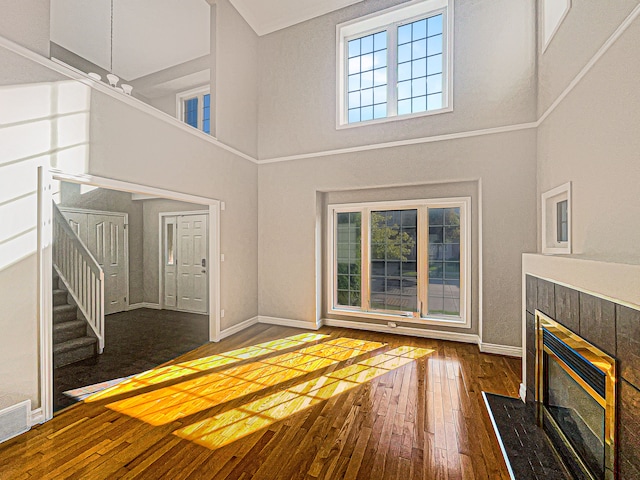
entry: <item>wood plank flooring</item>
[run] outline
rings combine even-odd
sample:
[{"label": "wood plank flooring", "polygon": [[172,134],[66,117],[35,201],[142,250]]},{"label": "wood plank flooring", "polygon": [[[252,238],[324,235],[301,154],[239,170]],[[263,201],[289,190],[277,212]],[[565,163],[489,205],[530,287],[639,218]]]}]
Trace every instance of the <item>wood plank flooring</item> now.
[{"label": "wood plank flooring", "polygon": [[0,446],[0,480],[37,478],[44,479],[231,479],[244,480],[337,479],[360,480],[393,479],[509,479],[508,474],[481,397],[481,390],[516,397],[520,380],[520,360],[478,353],[478,346],[326,327],[314,332],[258,324],[218,344],[207,344],[163,366],[137,376],[57,414],[53,420]]}]

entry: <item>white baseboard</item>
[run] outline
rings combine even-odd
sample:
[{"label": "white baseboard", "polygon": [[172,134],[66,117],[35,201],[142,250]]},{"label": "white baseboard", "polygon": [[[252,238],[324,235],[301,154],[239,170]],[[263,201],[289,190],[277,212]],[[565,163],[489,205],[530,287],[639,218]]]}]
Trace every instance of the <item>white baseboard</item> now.
[{"label": "white baseboard", "polygon": [[519,395],[523,402],[526,402],[526,387],[522,382],[520,385],[519,391]]},{"label": "white baseboard", "polygon": [[313,323],[306,321],[265,316],[258,316],[258,323],[277,325],[290,327],[299,328],[310,330],[318,330],[322,325],[322,320],[319,320]]},{"label": "white baseboard", "polygon": [[486,353],[507,356],[519,358],[522,358],[522,347],[517,347],[494,344],[479,342],[479,347],[481,352]]},{"label": "white baseboard", "polygon": [[43,410],[40,408],[31,411],[30,425],[32,426],[44,423],[45,422],[45,418]]},{"label": "white baseboard", "polygon": [[330,326],[372,331],[395,334],[399,334],[439,340],[457,341],[457,342],[477,344],[479,340],[477,335],[454,332],[442,331],[400,326],[393,328],[385,324],[378,324],[363,322],[329,319],[322,319],[324,324]]},{"label": "white baseboard", "polygon": [[245,329],[258,323],[259,317],[255,316],[220,332],[219,336],[219,340],[227,338]]},{"label": "white baseboard", "polygon": [[145,308],[158,310],[162,310],[160,304],[154,303],[144,302],[139,303],[131,304],[127,307],[127,311],[135,310]]}]

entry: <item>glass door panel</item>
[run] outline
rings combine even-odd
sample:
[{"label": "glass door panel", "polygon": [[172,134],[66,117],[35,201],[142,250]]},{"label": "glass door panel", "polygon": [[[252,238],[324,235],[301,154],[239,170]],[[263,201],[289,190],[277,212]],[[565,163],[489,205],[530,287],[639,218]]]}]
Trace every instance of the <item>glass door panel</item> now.
[{"label": "glass door panel", "polygon": [[418,242],[417,227],[418,212],[416,208],[407,210],[394,210],[372,211],[370,219],[371,238],[370,255],[370,301],[371,309],[391,311],[418,312],[417,274],[418,270],[417,259],[417,246]]}]

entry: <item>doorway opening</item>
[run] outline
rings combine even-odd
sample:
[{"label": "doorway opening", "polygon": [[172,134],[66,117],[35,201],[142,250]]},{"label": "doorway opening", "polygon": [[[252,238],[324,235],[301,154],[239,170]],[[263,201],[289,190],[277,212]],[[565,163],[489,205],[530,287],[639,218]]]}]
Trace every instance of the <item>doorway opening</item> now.
[{"label": "doorway opening", "polygon": [[[72,175],[40,169],[41,200],[39,214],[44,226],[40,241],[41,352],[44,359],[41,378],[43,414],[48,421],[54,412],[79,399],[87,393],[170,360],[208,341],[217,341],[219,336],[219,221],[220,201],[85,175]],[[183,279],[176,287],[176,308],[164,301],[164,251],[167,239],[174,243],[173,260],[188,259],[192,265],[176,264],[176,271]],[[90,278],[103,278],[103,283],[95,282],[74,292],[76,284],[85,285],[91,260],[100,274]],[[158,218],[174,218],[175,228],[171,239],[166,238]],[[103,330],[96,329],[87,319],[85,312],[102,312]],[[63,252],[55,240],[64,230],[66,245],[73,244],[74,253]],[[103,288],[101,307],[82,304],[89,299],[99,298]],[[73,343],[84,346],[84,354],[71,352]],[[103,338],[97,338],[95,331],[102,332]]]}]

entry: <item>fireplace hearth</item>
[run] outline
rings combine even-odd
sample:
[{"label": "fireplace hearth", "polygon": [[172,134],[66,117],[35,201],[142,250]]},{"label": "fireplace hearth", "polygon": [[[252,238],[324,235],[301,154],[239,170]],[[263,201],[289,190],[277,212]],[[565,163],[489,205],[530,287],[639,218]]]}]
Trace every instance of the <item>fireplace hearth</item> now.
[{"label": "fireplace hearth", "polygon": [[536,310],[536,399],[538,424],[543,427],[556,450],[575,477],[581,480],[615,480],[616,424],[616,362],[612,357],[541,312]]}]

